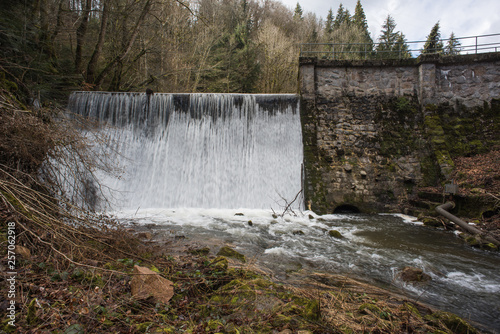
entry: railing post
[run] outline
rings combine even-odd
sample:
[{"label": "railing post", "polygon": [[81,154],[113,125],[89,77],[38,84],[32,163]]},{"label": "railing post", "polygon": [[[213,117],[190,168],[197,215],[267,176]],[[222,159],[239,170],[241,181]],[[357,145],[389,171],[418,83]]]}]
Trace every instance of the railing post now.
[{"label": "railing post", "polygon": [[477,55],[478,47],[478,36],[476,36],[475,39],[475,52]]}]

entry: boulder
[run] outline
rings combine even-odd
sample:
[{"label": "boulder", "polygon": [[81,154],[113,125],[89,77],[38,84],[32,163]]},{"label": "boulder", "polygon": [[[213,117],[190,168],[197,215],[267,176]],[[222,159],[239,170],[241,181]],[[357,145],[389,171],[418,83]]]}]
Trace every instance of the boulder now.
[{"label": "boulder", "polygon": [[219,256],[215,258],[210,264],[214,269],[224,271],[228,269],[228,260],[223,256]]},{"label": "boulder", "polygon": [[246,259],[244,255],[234,250],[229,247],[225,246],[223,246],[219,251],[217,254],[217,256],[222,256],[230,258],[236,259],[244,263],[246,263]]},{"label": "boulder", "polygon": [[339,238],[337,239],[343,238],[343,237],[339,231],[335,230],[330,230],[328,233],[329,236],[335,238]]},{"label": "boulder", "polygon": [[145,299],[152,297],[157,302],[167,303],[173,297],[174,291],[172,282],[162,277],[157,273],[145,267],[141,267],[136,265],[134,267],[134,275],[131,281],[131,286],[132,296],[138,299]]},{"label": "boulder", "polygon": [[420,283],[429,281],[431,278],[430,276],[424,273],[422,269],[413,267],[405,267],[399,274],[401,278],[404,282],[413,283]]}]

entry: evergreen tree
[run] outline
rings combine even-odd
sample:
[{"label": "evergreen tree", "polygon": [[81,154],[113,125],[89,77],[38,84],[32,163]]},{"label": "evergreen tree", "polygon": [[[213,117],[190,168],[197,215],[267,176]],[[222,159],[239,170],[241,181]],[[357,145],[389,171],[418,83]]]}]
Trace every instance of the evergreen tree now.
[{"label": "evergreen tree", "polygon": [[447,55],[456,55],[460,54],[461,48],[461,44],[455,36],[453,32],[452,32],[446,46],[444,50],[444,53]]},{"label": "evergreen tree", "polygon": [[373,41],[368,30],[368,26],[365,13],[360,2],[360,0],[358,0],[356,6],[354,15],[352,18],[352,23],[360,28],[363,34],[363,39],[361,43],[367,44],[365,49],[370,52],[372,51],[373,47]]},{"label": "evergreen tree", "polygon": [[392,52],[399,37],[399,33],[395,32],[396,24],[393,18],[389,15],[388,15],[382,27],[381,34],[379,38],[379,43],[376,49],[379,57],[384,58],[392,57],[393,56]]},{"label": "evergreen tree", "polygon": [[328,13],[326,22],[325,27],[325,33],[329,35],[333,32],[334,26],[334,16],[331,7]]},{"label": "evergreen tree", "polygon": [[412,58],[411,52],[409,51],[409,47],[406,41],[405,35],[399,31],[398,36],[399,34],[396,44],[395,48],[397,49],[399,56],[400,59],[403,59]]},{"label": "evergreen tree", "polygon": [[395,30],[396,24],[393,18],[389,14],[382,27],[381,34],[379,38],[379,43],[376,49],[378,58],[399,59],[412,58],[410,50],[409,52],[409,47],[406,41],[405,35],[401,32]]},{"label": "evergreen tree", "polygon": [[303,20],[303,11],[298,1],[294,12],[293,19],[297,21],[299,21]]},{"label": "evergreen tree", "polygon": [[[214,46],[210,55],[208,61],[212,65],[211,69],[205,72],[202,78],[206,85],[202,90],[225,93],[232,93],[236,92],[253,93],[255,90],[259,72],[259,67],[256,60],[257,56],[257,50],[255,45],[251,39],[250,32],[252,25],[246,0],[241,3],[241,8],[235,8],[236,15],[232,16],[235,20],[227,23],[228,29],[225,34],[219,37],[218,42]],[[230,27],[235,24],[234,28]]]},{"label": "evergreen tree", "polygon": [[357,25],[361,28],[367,31],[368,31],[368,27],[365,13],[360,2],[360,0],[358,0],[355,8],[355,12],[352,18],[352,22]]},{"label": "evergreen tree", "polygon": [[314,26],[312,31],[309,37],[308,42],[309,43],[318,43],[318,33],[316,27]]},{"label": "evergreen tree", "polygon": [[334,21],[334,29],[338,29],[344,23],[349,23],[351,19],[349,11],[344,8],[341,2],[337,11],[337,14]]},{"label": "evergreen tree", "polygon": [[439,20],[433,27],[430,33],[427,37],[427,38],[426,42],[422,51],[422,54],[424,54],[443,53],[443,44],[440,39],[440,33]]}]

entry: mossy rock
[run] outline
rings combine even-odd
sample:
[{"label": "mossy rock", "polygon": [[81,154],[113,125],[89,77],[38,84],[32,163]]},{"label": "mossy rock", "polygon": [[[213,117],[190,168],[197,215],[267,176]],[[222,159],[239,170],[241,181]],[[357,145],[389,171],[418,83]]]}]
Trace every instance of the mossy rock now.
[{"label": "mossy rock", "polygon": [[443,226],[440,220],[436,218],[430,217],[426,217],[422,219],[422,221],[425,226],[434,227],[441,227]]},{"label": "mossy rock", "polygon": [[335,238],[339,239],[343,238],[342,234],[339,231],[335,230],[330,230],[328,233],[329,236]]},{"label": "mossy rock", "polygon": [[309,320],[316,321],[320,319],[321,313],[320,304],[318,300],[311,300],[305,305],[304,312],[304,317]]},{"label": "mossy rock", "polygon": [[188,252],[193,255],[205,256],[209,254],[210,252],[210,248],[208,247],[203,247],[205,248],[193,249],[189,250]]},{"label": "mossy rock", "polygon": [[228,268],[228,259],[223,256],[217,256],[210,264],[210,266],[217,270],[222,271],[226,271]]},{"label": "mossy rock", "polygon": [[236,259],[244,263],[246,263],[246,259],[244,255],[236,251],[229,247],[225,246],[221,248],[217,254],[218,256],[222,256]]},{"label": "mossy rock", "polygon": [[404,303],[404,306],[403,304],[402,309],[407,311],[411,313],[414,316],[419,319],[423,318],[416,306],[410,303]]},{"label": "mossy rock", "polygon": [[464,320],[456,315],[451,313],[442,311],[438,311],[430,315],[425,316],[425,319],[433,325],[438,326],[442,323],[455,334],[474,334],[479,332]]},{"label": "mossy rock", "polygon": [[292,296],[293,303],[288,305],[288,306],[284,311],[287,313],[293,313],[297,314],[310,321],[315,321],[319,320],[321,316],[321,312],[320,305],[319,301],[296,296]]},{"label": "mossy rock", "polygon": [[473,236],[471,235],[467,235],[465,238],[465,240],[469,245],[474,247],[478,247],[480,246],[480,242]]},{"label": "mossy rock", "polygon": [[405,267],[399,274],[401,278],[404,282],[413,283],[423,283],[427,282],[431,280],[431,277],[423,272],[423,270],[419,268],[409,267]]},{"label": "mossy rock", "polygon": [[493,251],[498,251],[499,247],[492,243],[484,243],[486,244],[482,244],[481,247],[483,249]]}]

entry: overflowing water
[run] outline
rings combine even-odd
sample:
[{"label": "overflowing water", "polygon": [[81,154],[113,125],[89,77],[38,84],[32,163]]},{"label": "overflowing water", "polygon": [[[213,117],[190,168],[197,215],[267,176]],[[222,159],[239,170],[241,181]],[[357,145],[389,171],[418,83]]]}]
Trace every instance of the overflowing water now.
[{"label": "overflowing water", "polygon": [[[109,126],[104,129],[107,144],[103,145],[101,155],[113,154],[117,164],[125,170],[121,178],[102,176],[102,183],[114,191],[110,195],[115,209],[162,208],[190,207],[195,208],[277,208],[293,200],[301,188],[302,143],[298,99],[296,95],[185,94],[155,94],[149,98],[145,94],[133,93],[96,93],[78,92],[71,95],[69,107],[73,112],[99,120]],[[296,207],[300,207],[300,201],[296,201]]]},{"label": "overflowing water", "polygon": [[[97,119],[108,125],[100,131],[107,138],[104,143],[96,144],[99,154],[111,156],[124,172],[120,178],[104,174],[100,176],[102,189],[110,188],[111,212],[126,224],[153,225],[158,237],[167,238],[182,235],[194,240],[231,244],[247,256],[272,269],[277,277],[286,277],[286,272],[302,269],[342,274],[363,279],[406,295],[411,300],[417,300],[454,313],[480,324],[491,332],[500,331],[500,258],[498,254],[473,249],[467,246],[453,233],[425,228],[407,217],[394,215],[334,215],[318,216],[312,212],[301,213],[302,206],[300,197],[293,207],[297,215],[273,216],[273,210],[279,213],[297,194],[301,187],[302,141],[297,97],[293,95],[173,94],[155,94],[149,98],[145,94],[131,93],[78,93],[71,95],[70,110]],[[396,274],[405,266],[419,267],[432,277],[431,283],[422,285],[404,284]],[[339,239],[328,236],[329,230],[337,230],[344,236]]]}]

